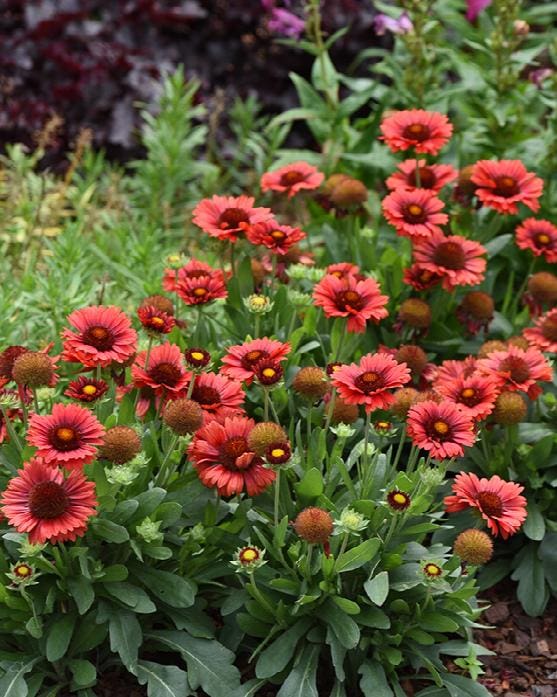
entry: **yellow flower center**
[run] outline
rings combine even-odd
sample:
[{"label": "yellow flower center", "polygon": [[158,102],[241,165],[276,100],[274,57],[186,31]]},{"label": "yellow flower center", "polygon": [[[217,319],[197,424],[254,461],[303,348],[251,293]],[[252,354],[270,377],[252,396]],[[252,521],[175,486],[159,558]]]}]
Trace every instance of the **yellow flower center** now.
[{"label": "yellow flower center", "polygon": [[25,565],[19,565],[15,567],[14,571],[17,576],[26,577],[30,575],[31,574],[31,570],[29,566]]},{"label": "yellow flower center", "polygon": [[439,420],[440,421],[436,421],[433,425],[433,429],[440,435],[444,435],[449,431],[449,427],[447,423],[443,421]]},{"label": "yellow flower center", "polygon": [[400,493],[396,493],[393,495],[393,499],[395,503],[403,505],[407,502],[407,498],[404,494]]},{"label": "yellow flower center", "polygon": [[91,396],[97,393],[97,387],[93,385],[85,385],[82,390],[84,394]]},{"label": "yellow flower center", "polygon": [[285,455],[285,451],[283,449],[279,448],[274,448],[276,449],[272,449],[271,452],[272,457],[277,458],[279,458]]},{"label": "yellow flower center", "polygon": [[75,436],[73,429],[65,427],[57,429],[56,434],[58,439],[64,442],[69,442],[73,440]]},{"label": "yellow flower center", "polygon": [[472,388],[466,388],[462,390],[461,395],[464,398],[470,398],[474,396],[476,391]]},{"label": "yellow flower center", "polygon": [[204,296],[207,292],[206,288],[198,287],[193,290],[193,294],[198,297],[200,297]]},{"label": "yellow flower center", "polygon": [[423,208],[420,206],[416,204],[409,204],[408,209],[409,213],[414,216],[420,216],[423,212]]},{"label": "yellow flower center", "polygon": [[361,379],[366,383],[371,383],[375,382],[378,378],[378,374],[371,372],[365,372],[361,375]]},{"label": "yellow flower center", "polygon": [[241,556],[242,561],[250,562],[256,560],[258,556],[258,554],[256,550],[248,548],[242,551]]},{"label": "yellow flower center", "polygon": [[430,564],[426,564],[425,569],[426,574],[430,576],[439,576],[442,574],[442,570],[438,565],[431,563]]},{"label": "yellow flower center", "polygon": [[386,421],[379,421],[376,423],[376,427],[380,429],[386,429],[390,428],[390,423]]},{"label": "yellow flower center", "polygon": [[253,308],[254,307],[258,307],[256,308],[264,307],[267,303],[267,302],[266,298],[262,297],[253,297],[250,302]]},{"label": "yellow flower center", "polygon": [[200,352],[195,351],[191,353],[191,357],[195,360],[199,361],[203,359],[204,357],[204,355]]},{"label": "yellow flower center", "polygon": [[276,371],[272,368],[264,368],[262,372],[263,376],[267,378],[271,378],[275,376],[276,375]]},{"label": "yellow flower center", "polygon": [[151,324],[157,327],[160,327],[164,325],[164,321],[162,318],[158,317],[154,317],[152,318],[151,319]]},{"label": "yellow flower center", "polygon": [[550,237],[543,233],[541,233],[537,235],[537,242],[544,245],[549,243],[550,241]]}]

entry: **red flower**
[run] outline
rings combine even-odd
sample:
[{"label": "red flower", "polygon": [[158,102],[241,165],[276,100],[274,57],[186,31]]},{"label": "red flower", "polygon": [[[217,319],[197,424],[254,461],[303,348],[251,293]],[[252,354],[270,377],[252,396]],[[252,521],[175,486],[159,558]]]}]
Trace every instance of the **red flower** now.
[{"label": "red flower", "polygon": [[96,446],[102,444],[105,429],[96,418],[88,409],[72,404],[54,404],[51,415],[43,415],[33,414],[30,419],[27,440],[29,444],[37,447],[36,455],[43,458],[46,464],[52,466],[60,465],[70,469],[81,467],[95,460],[97,450]]},{"label": "red flower", "polygon": [[386,306],[389,297],[380,294],[380,285],[370,277],[359,281],[355,276],[349,275],[341,279],[333,275],[327,275],[314,287],[313,296],[315,305],[322,307],[327,317],[349,317],[347,327],[349,332],[360,333],[364,332],[368,319],[377,322],[389,315]]},{"label": "red flower", "polygon": [[475,374],[476,370],[476,358],[472,356],[469,356],[463,360],[446,360],[435,370],[434,380],[446,382],[468,378]]},{"label": "red flower", "polygon": [[489,479],[485,478],[480,479],[473,473],[461,473],[455,477],[455,481],[452,487],[454,495],[445,497],[444,501],[447,512],[452,513],[471,508],[477,509],[493,534],[497,536],[499,534],[505,539],[517,532],[527,517],[525,496],[520,495],[524,488],[516,483],[503,481],[499,476],[495,475]]},{"label": "red flower", "polygon": [[153,347],[150,353],[146,365],[147,352],[143,351],[138,354],[131,369],[134,386],[139,388],[148,387],[152,388],[157,395],[174,396],[185,389],[191,377],[191,373],[185,369],[182,353],[177,345],[167,343]]},{"label": "red flower", "polygon": [[485,358],[478,360],[476,364],[478,370],[491,376],[496,380],[500,388],[511,391],[520,391],[527,392],[532,399],[536,399],[541,391],[537,385],[538,381],[552,381],[552,368],[539,350],[535,348],[524,350],[511,344],[506,350],[494,351]]},{"label": "red flower", "polygon": [[527,341],[535,347],[544,352],[557,353],[557,308],[554,308],[538,318],[535,323],[535,327],[524,329],[523,334]]},{"label": "red flower", "polygon": [[427,400],[414,405],[408,410],[407,426],[409,435],[416,446],[429,452],[433,458],[442,459],[455,457],[464,455],[463,446],[471,446],[475,440],[472,418],[460,410],[458,406],[451,402],[445,401],[441,403],[431,400]]},{"label": "red flower", "polygon": [[271,190],[283,193],[287,193],[289,198],[292,197],[302,190],[312,190],[318,188],[323,181],[324,175],[314,167],[303,161],[299,161],[288,164],[273,171],[264,173],[261,179],[261,188],[263,192]]},{"label": "red flower", "polygon": [[28,533],[31,544],[42,544],[48,541],[53,544],[57,542],[74,541],[85,533],[88,519],[96,514],[95,485],[84,477],[83,472],[73,471],[65,479],[62,471],[44,464],[39,458],[33,458],[23,466],[16,477],[11,479],[2,495],[1,502],[2,510],[8,521],[18,532]]},{"label": "red flower", "polygon": [[480,244],[460,236],[445,236],[440,233],[434,233],[429,239],[413,239],[413,255],[417,265],[420,269],[428,271],[443,277],[442,285],[445,290],[452,291],[456,286],[475,285],[481,283],[484,277],[486,266],[486,259],[482,257],[487,253],[486,249]]},{"label": "red flower", "polygon": [[443,276],[422,267],[418,264],[413,264],[410,268],[404,269],[403,276],[404,283],[411,286],[418,291],[428,290],[441,282]]},{"label": "red flower", "polygon": [[242,413],[242,406],[245,396],[240,382],[230,379],[226,376],[213,373],[201,373],[195,377],[194,387],[190,399],[197,401],[208,417],[217,417],[222,418]]},{"label": "red flower", "polygon": [[67,396],[78,401],[90,403],[98,400],[108,391],[108,384],[103,380],[98,380],[81,376],[75,380],[70,382],[64,393]]},{"label": "red flower", "polygon": [[394,190],[401,188],[410,190],[418,188],[435,192],[439,192],[444,186],[458,178],[458,171],[449,165],[437,164],[428,165],[425,159],[418,160],[419,176],[419,185],[418,185],[416,173],[416,159],[409,159],[399,164],[397,169],[400,171],[394,173],[386,180],[386,184],[389,189]]},{"label": "red flower", "polygon": [[229,347],[227,354],[222,359],[223,366],[220,372],[230,378],[240,381],[244,381],[248,384],[252,383],[255,372],[255,367],[258,362],[263,359],[270,359],[276,362],[283,361],[290,351],[290,344],[281,342],[264,337],[260,339],[256,339],[242,344]]},{"label": "red flower", "polygon": [[341,263],[330,264],[326,269],[326,274],[335,276],[341,279],[349,275],[357,276],[359,280],[366,278],[360,274],[360,268],[356,265],[349,262],[339,262]]},{"label": "red flower", "polygon": [[215,195],[211,198],[200,201],[193,211],[193,222],[210,236],[223,240],[234,242],[252,225],[270,220],[274,217],[269,208],[258,208],[253,206],[255,198],[242,195],[237,197]]},{"label": "red flower", "polygon": [[332,376],[332,383],[337,389],[341,398],[348,404],[364,405],[367,413],[377,409],[387,409],[394,401],[394,397],[390,390],[400,387],[411,380],[410,371],[404,362],[399,364],[392,356],[385,353],[364,355],[358,364],[344,365],[334,372]]},{"label": "red flower", "polygon": [[79,362],[88,367],[107,366],[113,362],[118,363],[125,363],[134,355],[137,345],[137,335],[128,317],[118,308],[114,306],[90,306],[73,312],[67,317],[69,324],[76,330],[64,329],[62,335],[64,340],[62,357],[66,361]]},{"label": "red flower", "polygon": [[539,200],[543,189],[543,180],[532,173],[528,172],[520,160],[502,160],[498,161],[482,160],[473,165],[471,180],[477,187],[475,194],[482,203],[504,214],[517,214],[518,210],[517,203],[521,202],[535,212],[539,209]]},{"label": "red flower", "polygon": [[385,217],[396,229],[397,234],[412,238],[429,237],[434,233],[443,234],[439,225],[445,224],[448,220],[448,215],[439,212],[444,207],[444,203],[432,193],[425,189],[396,189],[383,199],[382,206]]},{"label": "red flower", "polygon": [[[5,417],[3,412],[0,409],[0,444],[6,441],[8,434],[7,426]],[[6,409],[6,414],[7,418],[11,421],[16,417],[20,416],[20,409]],[[17,396],[17,392],[5,389],[0,387],[0,398],[7,395]]]},{"label": "red flower", "polygon": [[221,274],[222,280],[224,284],[224,277],[221,271],[214,269],[209,264],[192,258],[189,262],[179,269],[165,269],[162,285],[165,290],[171,292],[176,292],[178,288],[178,282],[190,278],[198,278],[201,276],[209,276]]},{"label": "red flower", "polygon": [[29,349],[23,346],[17,345],[8,346],[8,347],[0,353],[0,387],[2,387],[9,382],[13,380],[13,376],[12,372],[14,364],[18,357],[30,351]]},{"label": "red flower", "polygon": [[211,275],[201,276],[179,280],[177,284],[177,292],[180,298],[188,305],[203,305],[221,298],[226,298],[228,294],[223,279],[222,272],[215,272]]},{"label": "red flower", "polygon": [[438,380],[435,384],[435,389],[449,401],[458,405],[464,413],[469,415],[474,420],[481,420],[485,418],[493,411],[499,390],[497,381],[488,376],[477,374],[449,380]]},{"label": "red flower", "polygon": [[203,484],[208,487],[216,487],[219,494],[229,496],[240,493],[245,490],[251,497],[261,493],[274,481],[276,476],[274,470],[264,468],[262,458],[248,448],[248,435],[255,425],[254,420],[244,417],[225,418],[223,423],[213,421],[197,431],[188,450],[188,454]]},{"label": "red flower", "polygon": [[543,256],[548,263],[557,263],[557,227],[547,220],[537,220],[534,218],[528,218],[519,225],[516,230],[516,243],[519,248],[524,249],[529,249],[536,256]]},{"label": "red flower", "polygon": [[428,153],[434,155],[438,153],[451,137],[453,128],[446,116],[440,113],[414,109],[396,112],[384,118],[380,126],[382,134],[379,138],[386,142],[393,152],[404,151],[412,148],[418,153]]},{"label": "red flower", "polygon": [[175,318],[165,312],[158,309],[151,305],[144,305],[138,308],[137,313],[139,319],[144,328],[149,332],[156,334],[166,334],[171,332],[176,323]]},{"label": "red flower", "polygon": [[306,233],[298,228],[294,228],[287,225],[281,225],[274,220],[253,225],[248,228],[246,232],[247,239],[254,245],[262,245],[269,249],[274,253],[280,255],[285,255],[292,246],[306,237]]}]

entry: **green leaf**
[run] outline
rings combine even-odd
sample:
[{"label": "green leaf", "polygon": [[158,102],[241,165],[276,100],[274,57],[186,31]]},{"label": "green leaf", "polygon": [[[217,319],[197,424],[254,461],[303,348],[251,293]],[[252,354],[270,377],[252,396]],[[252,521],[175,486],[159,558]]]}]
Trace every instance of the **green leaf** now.
[{"label": "green leaf", "polygon": [[289,674],[278,693],[276,697],[318,697],[316,682],[316,675],[319,653],[319,647],[309,644],[304,649],[296,665]]},{"label": "green leaf", "polygon": [[138,681],[142,685],[147,684],[147,691],[148,697],[186,697],[193,694],[188,684],[188,677],[186,672],[175,666],[169,665],[163,665],[147,661],[140,661],[137,666],[136,673]]},{"label": "green leaf", "polygon": [[389,591],[389,577],[387,571],[382,571],[373,578],[364,583],[364,589],[370,600],[378,606],[382,606],[387,598]]},{"label": "green leaf", "polygon": [[105,518],[93,519],[91,526],[95,534],[99,537],[113,543],[119,544],[129,540],[129,535],[126,528],[111,521]]},{"label": "green leaf", "polygon": [[57,620],[50,628],[46,642],[46,657],[48,661],[52,662],[60,660],[66,653],[72,637],[76,619],[74,615],[68,614]]},{"label": "green leaf", "polygon": [[367,661],[359,667],[358,673],[362,676],[360,680],[360,688],[366,697],[394,697],[394,694],[388,683],[382,666],[377,661]]},{"label": "green leaf", "polygon": [[28,687],[24,677],[33,667],[40,658],[35,658],[26,663],[17,663],[10,665],[5,674],[0,679],[0,694],[4,697],[27,697],[28,693]]},{"label": "green leaf", "polygon": [[488,242],[484,245],[486,249],[488,254],[488,258],[492,258],[501,252],[507,245],[510,241],[513,236],[509,232],[498,236]]},{"label": "green leaf", "polygon": [[361,625],[373,628],[384,629],[390,628],[391,624],[388,615],[377,607],[367,607],[363,609],[358,617],[358,623]]},{"label": "green leaf", "polygon": [[297,645],[302,636],[306,633],[311,625],[309,618],[303,618],[298,621],[265,649],[261,653],[257,662],[255,671],[258,678],[269,678],[285,669],[294,654]]},{"label": "green leaf", "polygon": [[109,624],[110,647],[113,652],[118,653],[123,664],[130,672],[134,672],[137,661],[139,648],[142,644],[143,638],[140,625],[135,614],[124,610],[116,610],[110,615]]},{"label": "green leaf", "polygon": [[84,615],[88,611],[95,599],[95,594],[91,583],[81,576],[75,576],[67,579],[68,588],[76,604],[80,615]]},{"label": "green leaf", "polygon": [[538,545],[534,544],[530,544],[520,551],[516,561],[517,565],[511,577],[514,581],[518,580],[517,596],[527,614],[531,616],[538,616],[542,614],[547,604],[549,596],[549,592],[545,582],[544,568],[542,562],[537,556]]},{"label": "green leaf", "polygon": [[453,632],[458,630],[459,626],[454,620],[438,612],[434,613],[430,613],[423,615],[419,621],[420,628],[426,631],[441,632]]},{"label": "green leaf", "polygon": [[233,653],[217,641],[198,638],[193,637],[184,632],[174,631],[155,631],[149,633],[148,637],[180,653],[186,662],[188,669],[188,677],[191,688],[195,691],[200,685],[210,697],[230,697],[230,692],[238,687],[240,683],[240,673],[233,663],[235,657]]},{"label": "green leaf", "polygon": [[68,662],[69,667],[72,674],[75,685],[79,687],[88,687],[94,685],[96,678],[96,667],[88,660],[75,659]]},{"label": "green leaf", "polygon": [[359,568],[371,560],[380,548],[381,543],[378,538],[373,538],[363,542],[355,547],[343,553],[337,560],[335,567],[337,572],[341,573],[353,570]]},{"label": "green leaf", "polygon": [[195,584],[189,580],[169,572],[145,566],[141,567],[135,566],[133,568],[135,576],[144,584],[150,592],[171,606],[178,608],[187,608],[192,606],[195,600],[195,594],[197,589]]},{"label": "green leaf", "polygon": [[490,697],[490,692],[482,685],[468,678],[455,674],[445,673],[443,679],[446,687],[451,697]]},{"label": "green leaf", "polygon": [[131,608],[137,613],[144,614],[148,614],[156,611],[156,607],[147,594],[143,589],[128,582],[120,582],[116,583],[106,583],[104,586],[107,592],[113,597],[117,599],[125,605]]},{"label": "green leaf", "polygon": [[346,649],[354,649],[360,640],[360,630],[357,623],[334,603],[329,599],[321,608],[320,617],[328,624],[339,641]]},{"label": "green leaf", "polygon": [[534,503],[529,503],[527,507],[527,516],[522,529],[525,535],[532,540],[539,541],[543,540],[545,533],[545,523],[543,515],[538,506]]},{"label": "green leaf", "polygon": [[310,499],[316,498],[322,494],[324,490],[323,478],[321,472],[315,468],[310,468],[304,475],[301,481],[295,486],[298,496]]}]

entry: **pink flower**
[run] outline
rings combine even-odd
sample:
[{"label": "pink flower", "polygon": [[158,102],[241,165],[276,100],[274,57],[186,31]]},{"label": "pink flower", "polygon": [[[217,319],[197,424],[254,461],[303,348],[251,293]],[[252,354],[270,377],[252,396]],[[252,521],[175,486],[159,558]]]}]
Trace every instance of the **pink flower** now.
[{"label": "pink flower", "polygon": [[462,412],[456,404],[448,401],[441,403],[431,400],[414,404],[408,411],[407,423],[408,433],[417,447],[429,451],[432,457],[439,459],[458,457],[464,455],[463,447],[472,445],[476,441],[471,416]]},{"label": "pink flower", "polygon": [[204,199],[198,203],[193,212],[193,222],[205,232],[212,237],[232,242],[236,242],[239,236],[242,236],[250,225],[271,220],[273,216],[269,208],[254,207],[255,198],[243,195],[236,197],[214,195],[211,199]]},{"label": "pink flower", "polygon": [[313,190],[319,187],[323,181],[324,175],[314,167],[303,161],[291,163],[269,172],[264,173],[261,179],[261,188],[263,192],[271,190],[287,194],[290,199],[302,190]]}]

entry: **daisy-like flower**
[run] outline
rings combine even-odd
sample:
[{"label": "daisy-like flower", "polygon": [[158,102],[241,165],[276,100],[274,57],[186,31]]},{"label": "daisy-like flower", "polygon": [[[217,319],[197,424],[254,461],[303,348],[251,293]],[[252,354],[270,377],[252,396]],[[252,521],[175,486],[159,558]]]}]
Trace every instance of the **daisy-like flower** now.
[{"label": "daisy-like flower", "polygon": [[246,232],[247,239],[254,245],[261,245],[272,251],[274,254],[285,255],[291,247],[306,237],[306,233],[300,229],[285,225],[280,225],[275,219],[270,221],[253,225],[248,228]]},{"label": "daisy-like flower", "polygon": [[437,154],[448,141],[452,134],[453,128],[446,116],[440,113],[414,109],[395,112],[384,118],[380,126],[381,134],[380,139],[386,142],[393,152],[405,151],[412,148],[418,153]]},{"label": "daisy-like flower", "polygon": [[95,459],[97,452],[97,446],[102,443],[105,432],[104,428],[90,410],[74,404],[54,404],[51,414],[47,415],[33,414],[30,418],[26,441],[37,448],[36,456],[43,458],[45,464],[53,467],[62,466],[71,469],[82,467]]},{"label": "daisy-like flower", "polygon": [[443,278],[443,276],[422,267],[418,264],[413,264],[410,268],[404,269],[403,276],[403,282],[408,285],[412,286],[415,290],[420,291],[428,290],[441,282]]},{"label": "daisy-like flower", "polygon": [[226,298],[228,294],[222,272],[218,271],[214,271],[209,275],[201,275],[193,277],[189,277],[178,280],[176,291],[179,297],[188,305],[203,305],[221,298]]},{"label": "daisy-like flower", "polygon": [[529,343],[543,352],[557,353],[557,307],[540,316],[535,322],[535,326],[524,330],[523,334]]},{"label": "daisy-like flower", "polygon": [[517,246],[521,249],[528,249],[536,256],[543,256],[548,263],[557,263],[557,226],[546,220],[538,220],[534,218],[528,218],[521,223],[516,229],[516,235],[515,239]]},{"label": "daisy-like flower", "polygon": [[108,390],[108,384],[102,379],[94,379],[83,376],[80,377],[70,382],[67,387],[64,393],[66,396],[79,401],[89,403],[94,402],[101,398]]},{"label": "daisy-like flower", "polygon": [[428,239],[413,239],[413,254],[415,262],[421,269],[426,270],[443,277],[442,284],[444,289],[450,291],[459,286],[476,285],[482,282],[485,274],[487,250],[480,244],[460,236],[445,236],[441,233],[433,233]]},{"label": "daisy-like flower", "polygon": [[192,373],[185,369],[182,354],[178,345],[167,343],[152,348],[147,359],[147,352],[143,351],[138,354],[131,369],[132,378],[135,386],[139,388],[148,387],[152,388],[157,395],[174,396],[185,389],[191,378]]},{"label": "daisy-like flower", "polygon": [[349,275],[357,276],[361,279],[366,278],[360,274],[360,267],[356,265],[349,262],[341,262],[327,266],[326,270],[326,274],[335,276],[340,279],[344,278]]},{"label": "daisy-like flower", "polygon": [[450,382],[468,378],[475,374],[477,370],[476,363],[476,357],[469,356],[463,360],[445,360],[435,371],[431,376],[433,381],[444,382]]},{"label": "daisy-like flower", "polygon": [[364,355],[358,363],[342,366],[332,375],[332,383],[337,389],[341,398],[348,404],[364,405],[367,413],[371,412],[376,409],[387,409],[394,401],[394,396],[391,391],[410,381],[410,371],[404,363],[400,364],[390,355],[382,353]]},{"label": "daisy-like flower", "polygon": [[476,373],[470,376],[447,380],[438,380],[435,384],[435,389],[449,401],[457,405],[474,420],[481,420],[485,418],[494,410],[497,397],[500,391],[497,381],[489,376]]},{"label": "daisy-like flower", "polygon": [[541,352],[533,347],[526,350],[514,345],[509,345],[506,350],[494,351],[485,358],[479,359],[476,363],[477,370],[492,376],[498,384],[501,390],[516,391],[524,391],[533,399],[537,398],[542,391],[536,383],[552,380],[552,369]]},{"label": "daisy-like flower", "polygon": [[126,363],[134,354],[137,347],[137,335],[131,324],[130,319],[118,308],[114,306],[91,306],[72,312],[67,319],[73,329],[63,329],[62,336],[64,341],[62,358],[67,361],[78,362],[87,367],[107,366],[113,363]]},{"label": "daisy-like flower", "polygon": [[215,269],[206,263],[192,258],[188,263],[178,269],[170,268],[165,268],[162,284],[163,288],[167,291],[172,292],[176,292],[178,288],[178,282],[190,278],[198,278],[202,276],[211,276],[220,274],[222,282],[224,283],[224,278],[222,271]]},{"label": "daisy-like flower", "polygon": [[211,361],[211,356],[209,352],[202,348],[198,347],[191,347],[185,350],[184,355],[187,364],[193,368],[199,370],[209,365]]},{"label": "daisy-like flower", "polygon": [[473,422],[469,414],[465,414],[456,404],[446,401],[441,403],[431,400],[427,400],[413,405],[408,412],[407,423],[408,433],[416,446],[429,452],[433,458],[442,459],[464,456],[463,446],[472,446],[476,438],[473,429]]},{"label": "daisy-like flower", "polygon": [[72,471],[66,479],[61,470],[46,465],[35,458],[26,463],[16,476],[9,481],[0,501],[1,508],[8,521],[18,532],[28,533],[30,543],[37,544],[74,541],[85,533],[88,519],[96,514],[95,484],[84,477],[82,472]]},{"label": "daisy-like flower", "polygon": [[397,168],[399,170],[393,174],[386,180],[386,184],[389,189],[393,190],[401,188],[411,190],[419,188],[437,193],[446,185],[457,179],[458,175],[458,171],[449,165],[437,164],[428,165],[425,159],[421,159],[416,163],[416,159],[410,159],[400,163]]},{"label": "daisy-like flower", "polygon": [[502,480],[499,476],[495,475],[490,478],[478,478],[476,474],[462,472],[455,477],[455,481],[452,487],[454,494],[446,497],[444,503],[448,513],[458,512],[470,508],[476,508],[487,523],[490,530],[495,536],[500,535],[505,539],[517,532],[527,517],[526,506],[526,499],[521,494],[523,487],[518,484]]},{"label": "daisy-like flower", "polygon": [[284,373],[283,369],[279,362],[268,358],[263,358],[256,363],[254,367],[254,374],[257,381],[264,387],[270,387],[280,382]]},{"label": "daisy-like flower", "polygon": [[171,315],[151,305],[143,305],[137,309],[137,313],[138,317],[143,327],[150,333],[157,335],[170,333],[176,324],[176,319]]},{"label": "daisy-like flower", "polygon": [[204,485],[211,488],[216,487],[219,494],[229,496],[246,491],[250,497],[260,494],[275,480],[276,475],[274,471],[264,467],[262,458],[248,448],[248,435],[255,425],[253,419],[242,417],[224,418],[223,423],[212,421],[197,431],[188,450],[188,456],[192,461],[200,479]]},{"label": "daisy-like flower", "polygon": [[327,317],[343,317],[348,318],[347,328],[349,332],[360,333],[365,332],[366,322],[370,320],[378,322],[388,316],[386,306],[389,297],[381,294],[379,284],[374,280],[370,278],[359,280],[353,275],[348,275],[341,279],[333,275],[327,275],[314,286],[313,297],[315,305],[322,307]]},{"label": "daisy-like flower", "polygon": [[242,344],[229,347],[227,353],[222,359],[223,366],[219,372],[231,378],[240,381],[244,381],[248,384],[252,383],[255,373],[255,367],[257,363],[263,359],[270,359],[276,362],[284,360],[290,351],[290,344],[271,339],[265,337],[260,339],[256,339]]},{"label": "daisy-like flower", "polygon": [[210,236],[223,240],[234,242],[252,225],[272,220],[273,216],[269,208],[254,207],[255,198],[243,195],[236,197],[215,195],[211,198],[200,201],[193,211],[193,223],[199,227]]},{"label": "daisy-like flower", "polygon": [[222,418],[242,413],[242,406],[245,396],[240,382],[219,374],[211,373],[201,373],[195,377],[194,387],[190,398],[197,402],[205,412],[206,416]]},{"label": "daisy-like flower", "polygon": [[386,498],[388,504],[390,508],[396,511],[403,511],[408,509],[411,504],[411,498],[409,494],[405,492],[398,489],[395,489],[388,492]]},{"label": "daisy-like flower", "polygon": [[448,216],[440,212],[444,207],[444,203],[430,191],[426,189],[411,189],[397,188],[383,199],[382,204],[383,212],[387,221],[396,228],[397,234],[412,238],[430,237],[434,233],[443,234],[439,225],[445,224],[448,220]]},{"label": "daisy-like flower", "polygon": [[476,186],[476,195],[483,204],[494,209],[503,214],[517,214],[519,201],[535,212],[540,208],[539,200],[543,190],[543,180],[527,170],[521,160],[479,160],[473,167],[471,180]]},{"label": "daisy-like flower", "polygon": [[324,175],[314,167],[303,161],[288,164],[273,171],[264,173],[261,179],[261,188],[263,192],[271,190],[287,194],[290,199],[302,190],[313,190],[319,187],[323,181]]}]

